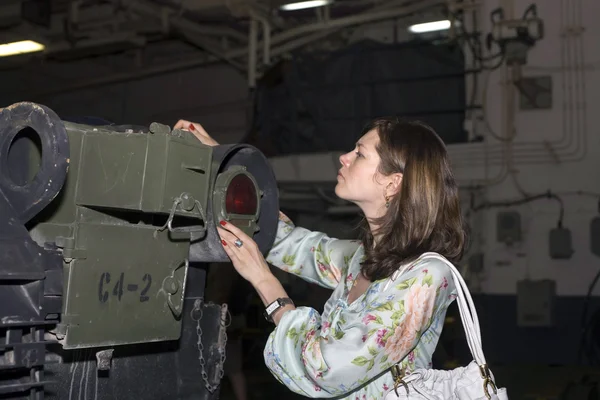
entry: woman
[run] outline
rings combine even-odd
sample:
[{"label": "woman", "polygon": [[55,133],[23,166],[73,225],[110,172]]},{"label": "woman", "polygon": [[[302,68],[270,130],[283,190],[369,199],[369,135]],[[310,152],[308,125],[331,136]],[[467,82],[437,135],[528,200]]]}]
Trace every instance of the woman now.
[{"label": "woman", "polygon": [[[454,299],[455,293],[450,271],[441,261],[421,257],[428,252],[439,253],[455,263],[461,258],[465,241],[457,187],[450,168],[444,144],[431,128],[419,122],[402,121],[396,118],[382,118],[369,123],[353,151],[341,156],[335,191],[338,196],[359,206],[364,214],[364,238],[360,241],[339,240],[294,226],[282,213],[275,242],[267,257],[268,262],[306,280],[334,290],[321,315],[314,309],[296,306],[288,301],[273,302],[288,298],[281,284],[273,275],[253,240],[231,224],[224,222],[219,230],[224,248],[239,273],[253,285],[268,310],[276,327],[268,339],[264,353],[266,364],[276,378],[292,390],[308,397],[334,397],[348,399],[381,399],[395,386],[390,368],[397,363],[405,371],[430,367],[431,359],[441,332],[447,308]],[[217,144],[198,124],[180,120],[175,128],[189,128],[204,144]]]}]

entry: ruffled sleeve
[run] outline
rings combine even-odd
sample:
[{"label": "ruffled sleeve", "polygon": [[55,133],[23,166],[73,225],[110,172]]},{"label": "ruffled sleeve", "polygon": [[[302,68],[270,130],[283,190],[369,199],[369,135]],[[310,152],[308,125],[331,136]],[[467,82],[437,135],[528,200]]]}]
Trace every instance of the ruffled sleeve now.
[{"label": "ruffled sleeve", "polygon": [[325,233],[311,231],[294,225],[284,214],[280,214],[275,242],[266,259],[271,264],[281,269],[299,276],[305,280],[333,290],[339,283],[356,251],[360,246],[360,242],[353,240],[341,240],[328,237]]},{"label": "ruffled sleeve", "polygon": [[[375,295],[362,298],[362,304],[357,307],[353,304],[331,313],[327,321],[322,321],[318,312],[312,308],[300,307],[284,314],[274,332],[270,335],[264,353],[266,364],[274,376],[293,391],[308,397],[335,397],[352,392],[395,364],[401,361],[409,367],[417,354],[415,348],[436,317],[443,317],[455,294],[450,271],[441,261],[432,259],[418,262],[393,282],[388,279],[373,283],[368,291]],[[431,357],[431,353],[420,356]],[[360,296],[355,302],[361,302]]]}]

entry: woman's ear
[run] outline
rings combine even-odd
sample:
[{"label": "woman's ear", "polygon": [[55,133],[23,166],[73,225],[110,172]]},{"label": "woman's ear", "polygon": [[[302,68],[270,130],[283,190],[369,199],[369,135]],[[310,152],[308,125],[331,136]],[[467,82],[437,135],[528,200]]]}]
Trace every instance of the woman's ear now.
[{"label": "woman's ear", "polygon": [[390,189],[390,195],[394,195],[398,194],[401,188],[402,184],[403,174],[401,173],[396,173],[391,176]]}]

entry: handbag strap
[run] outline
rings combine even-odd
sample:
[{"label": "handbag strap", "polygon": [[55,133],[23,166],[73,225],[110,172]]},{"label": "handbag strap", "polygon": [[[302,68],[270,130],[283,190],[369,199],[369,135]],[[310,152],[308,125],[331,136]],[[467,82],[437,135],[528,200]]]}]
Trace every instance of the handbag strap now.
[{"label": "handbag strap", "polygon": [[469,348],[474,359],[481,368],[488,368],[483,351],[479,321],[474,303],[467,285],[459,272],[453,264],[445,258],[437,253],[425,253],[419,259],[435,258],[446,264],[451,271],[455,285],[457,294],[457,302],[467,341]]}]

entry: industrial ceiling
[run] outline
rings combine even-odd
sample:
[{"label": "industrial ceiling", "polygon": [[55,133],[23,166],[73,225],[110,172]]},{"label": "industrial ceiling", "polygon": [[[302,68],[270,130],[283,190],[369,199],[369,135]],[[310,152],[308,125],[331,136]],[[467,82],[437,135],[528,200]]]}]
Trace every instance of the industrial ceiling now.
[{"label": "industrial ceiling", "polygon": [[250,87],[263,71],[294,50],[308,46],[335,46],[349,29],[362,25],[392,19],[413,18],[445,14],[449,7],[464,7],[465,2],[471,4],[471,0],[452,2],[444,0],[338,0],[326,6],[294,11],[282,11],[279,7],[293,0],[3,0],[0,4],[0,38],[2,43],[28,39],[45,44],[45,50],[37,54],[0,59],[0,69],[28,65],[32,59],[47,62],[102,58],[102,63],[117,54],[120,58],[114,61],[117,70],[134,68],[140,76],[196,66],[217,61],[224,61],[247,74]]}]

